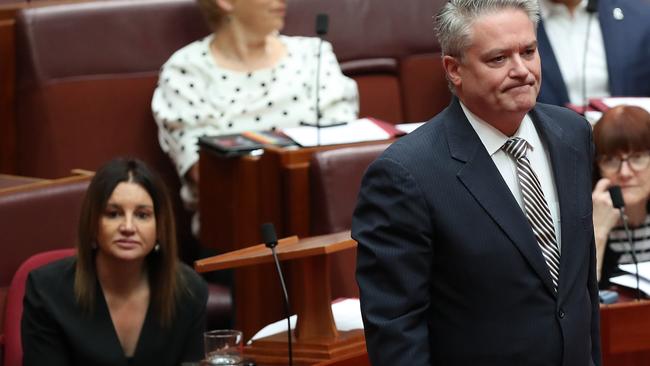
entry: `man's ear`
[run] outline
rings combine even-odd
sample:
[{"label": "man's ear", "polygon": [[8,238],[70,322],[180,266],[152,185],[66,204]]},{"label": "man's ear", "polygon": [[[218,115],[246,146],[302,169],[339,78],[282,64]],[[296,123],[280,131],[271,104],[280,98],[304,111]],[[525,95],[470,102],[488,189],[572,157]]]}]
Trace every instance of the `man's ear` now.
[{"label": "man's ear", "polygon": [[232,11],[234,7],[234,4],[233,0],[215,0],[218,7],[222,9],[226,12],[230,12]]},{"label": "man's ear", "polygon": [[447,78],[452,85],[457,88],[462,84],[462,77],[460,71],[461,64],[458,58],[447,55],[442,57],[442,66],[445,71]]}]

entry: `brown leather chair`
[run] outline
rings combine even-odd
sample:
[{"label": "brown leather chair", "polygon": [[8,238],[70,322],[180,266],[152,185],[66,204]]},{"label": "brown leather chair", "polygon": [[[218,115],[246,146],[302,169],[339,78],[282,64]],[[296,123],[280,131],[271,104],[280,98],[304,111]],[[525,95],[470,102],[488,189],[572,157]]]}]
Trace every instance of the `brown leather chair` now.
[{"label": "brown leather chair", "polygon": [[[369,164],[375,160],[390,144],[378,144],[372,145],[360,146],[317,152],[312,158],[310,166],[310,178],[312,182],[310,214],[312,218],[311,235],[318,235],[342,231],[351,229],[352,216],[362,178]],[[330,258],[332,299],[343,297],[359,297],[355,278],[356,260],[356,250],[347,250],[332,255]]]},{"label": "brown leather chair", "polygon": [[190,215],[186,213],[181,203],[179,194],[180,182],[172,163],[159,147],[157,129],[150,108],[151,99],[158,77],[159,68],[175,50],[210,33],[196,5],[192,0],[152,0],[136,2],[118,1],[78,3],[25,9],[18,14],[16,28],[17,68],[16,116],[17,150],[17,174],[48,178],[66,176],[72,168],[95,170],[105,162],[117,156],[132,156],[143,160],[164,178],[173,197],[177,216],[182,255],[185,260],[195,259],[198,250],[190,231]]},{"label": "brown leather chair", "polygon": [[330,41],[345,73],[357,81],[360,93],[360,115],[374,117],[394,123],[427,121],[445,107],[450,101],[450,95],[441,65],[440,48],[433,31],[433,17],[447,0],[411,0],[405,1],[381,0],[328,1],[318,0],[289,0],[285,27],[283,33],[294,35],[315,35],[315,15],[321,13],[329,14],[329,31],[325,38]]}]

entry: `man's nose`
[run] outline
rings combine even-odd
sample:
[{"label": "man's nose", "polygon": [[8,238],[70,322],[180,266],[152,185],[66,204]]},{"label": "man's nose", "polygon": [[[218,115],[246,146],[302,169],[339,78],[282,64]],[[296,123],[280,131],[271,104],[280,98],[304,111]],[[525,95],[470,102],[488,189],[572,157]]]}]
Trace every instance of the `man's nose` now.
[{"label": "man's nose", "polygon": [[520,55],[517,54],[513,56],[511,64],[510,75],[513,78],[518,78],[525,77],[527,76],[529,72],[528,68],[523,60]]}]

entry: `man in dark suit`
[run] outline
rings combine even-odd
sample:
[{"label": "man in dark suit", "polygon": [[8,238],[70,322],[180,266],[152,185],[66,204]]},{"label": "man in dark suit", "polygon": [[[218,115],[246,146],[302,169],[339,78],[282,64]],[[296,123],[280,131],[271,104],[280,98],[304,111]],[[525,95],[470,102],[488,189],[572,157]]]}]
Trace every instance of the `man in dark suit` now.
[{"label": "man in dark suit", "polygon": [[425,125],[394,143],[370,166],[364,177],[353,219],[352,235],[359,242],[357,272],[368,353],[373,365],[454,365],[581,366],[600,365],[599,311],[595,270],[595,252],[591,214],[591,130],[587,122],[567,109],[536,103],[541,76],[535,29],[538,11],[537,0],[450,0],[436,17],[436,29],[443,52],[443,65],[455,96],[450,105]]},{"label": "man in dark suit", "polygon": [[[588,5],[580,0],[539,0],[543,8],[542,20],[538,29],[539,52],[544,76],[538,100],[539,102],[564,106],[568,102],[580,105],[589,97],[600,97],[604,94],[614,96],[650,96],[650,5],[646,2],[635,0],[590,0]],[[584,65],[580,59],[587,56],[588,64]],[[583,73],[586,73],[586,83],[583,87]]]}]

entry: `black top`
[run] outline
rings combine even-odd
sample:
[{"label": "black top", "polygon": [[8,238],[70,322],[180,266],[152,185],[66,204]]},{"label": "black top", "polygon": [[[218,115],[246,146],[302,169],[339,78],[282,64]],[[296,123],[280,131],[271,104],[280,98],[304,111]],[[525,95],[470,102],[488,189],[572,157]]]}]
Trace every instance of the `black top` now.
[{"label": "black top", "polygon": [[180,265],[180,270],[185,278],[188,291],[182,291],[173,322],[169,327],[162,328],[150,305],[146,315],[134,355],[129,359],[125,356],[113,325],[103,293],[98,283],[97,287],[94,313],[85,315],[76,302],[73,289],[76,259],[73,257],[54,262],[31,272],[27,280],[22,323],[23,361],[24,366],[41,365],[70,365],[121,366],[134,365],[179,366],[182,362],[200,360],[203,355],[203,344],[202,335],[205,325],[205,315],[208,292],[205,282],[191,269],[185,265]]}]

